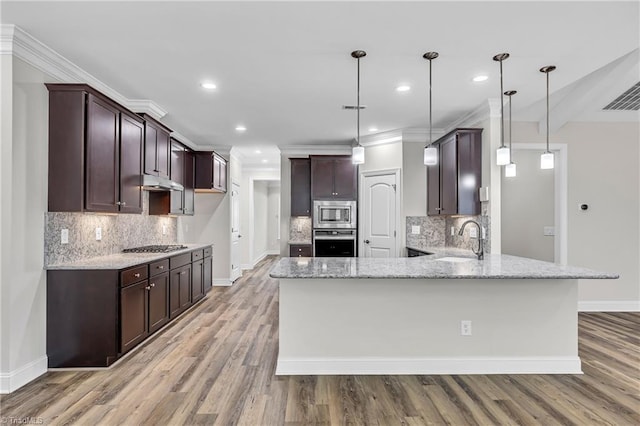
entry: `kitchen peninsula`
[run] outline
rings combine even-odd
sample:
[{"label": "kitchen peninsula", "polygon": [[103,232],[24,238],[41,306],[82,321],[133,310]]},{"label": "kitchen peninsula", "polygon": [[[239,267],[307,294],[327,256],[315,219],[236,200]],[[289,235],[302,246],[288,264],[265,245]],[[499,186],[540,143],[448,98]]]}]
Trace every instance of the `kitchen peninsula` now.
[{"label": "kitchen peninsula", "polygon": [[581,364],[578,356],[577,319],[578,279],[616,279],[618,275],[506,255],[486,254],[483,261],[457,250],[437,250],[432,255],[408,258],[283,258],[271,271],[270,276],[280,280],[279,349],[276,375],[334,374],[550,374],[581,373]]}]

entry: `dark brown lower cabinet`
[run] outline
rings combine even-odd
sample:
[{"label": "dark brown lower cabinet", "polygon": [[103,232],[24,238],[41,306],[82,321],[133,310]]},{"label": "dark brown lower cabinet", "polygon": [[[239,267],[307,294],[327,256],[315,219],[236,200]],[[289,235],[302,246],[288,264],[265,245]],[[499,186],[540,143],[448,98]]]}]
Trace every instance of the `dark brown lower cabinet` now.
[{"label": "dark brown lower cabinet", "polygon": [[213,283],[212,284],[213,278],[213,260],[210,254],[209,256],[203,259],[203,284],[204,292],[206,293],[210,291],[212,287]]},{"label": "dark brown lower cabinet", "polygon": [[120,301],[120,305],[121,353],[125,353],[143,340],[148,336],[148,316],[149,310],[148,293],[150,288],[148,279],[121,289]]},{"label": "dark brown lower cabinet", "polygon": [[191,303],[191,263],[171,270],[170,275],[170,294],[169,298],[170,304],[170,317],[171,319],[177,316],[189,307]]},{"label": "dark brown lower cabinet", "polygon": [[204,260],[200,260],[192,263],[192,274],[191,299],[193,303],[203,298],[205,293],[203,285],[204,281]]},{"label": "dark brown lower cabinet", "polygon": [[[193,302],[202,299],[212,283],[212,247],[202,249],[121,270],[47,270],[47,345],[48,367],[53,368],[94,367],[107,367],[115,362],[118,358],[141,342],[191,306]],[[192,264],[195,271],[195,293],[192,287]]]},{"label": "dark brown lower cabinet", "polygon": [[148,298],[148,324],[149,334],[153,333],[164,325],[169,321],[169,273],[167,272],[150,278],[149,283],[150,288]]}]

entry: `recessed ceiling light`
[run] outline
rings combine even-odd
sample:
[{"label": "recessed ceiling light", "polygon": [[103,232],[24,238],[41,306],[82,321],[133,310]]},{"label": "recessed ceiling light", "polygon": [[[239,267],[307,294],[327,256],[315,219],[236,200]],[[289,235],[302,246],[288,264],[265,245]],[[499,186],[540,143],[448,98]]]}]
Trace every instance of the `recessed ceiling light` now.
[{"label": "recessed ceiling light", "polygon": [[239,126],[236,126],[235,130],[239,132],[243,132],[247,130],[247,128],[246,127],[242,125],[237,125]]},{"label": "recessed ceiling light", "polygon": [[216,84],[211,82],[203,82],[202,84],[201,82],[201,87],[205,89],[212,90],[217,88]]},{"label": "recessed ceiling light", "polygon": [[378,128],[377,127],[371,127],[368,129],[370,132],[374,132],[378,131]]},{"label": "recessed ceiling light", "polygon": [[266,163],[269,161],[267,159],[263,159],[262,162],[262,163]]},{"label": "recessed ceiling light", "polygon": [[410,90],[412,88],[408,85],[401,85],[396,88],[396,91],[401,92],[406,92]]},{"label": "recessed ceiling light", "polygon": [[478,75],[472,78],[473,82],[483,82],[489,79],[487,75]]},{"label": "recessed ceiling light", "polygon": [[262,152],[262,151],[258,149],[256,150],[255,151],[256,154],[261,154]]}]

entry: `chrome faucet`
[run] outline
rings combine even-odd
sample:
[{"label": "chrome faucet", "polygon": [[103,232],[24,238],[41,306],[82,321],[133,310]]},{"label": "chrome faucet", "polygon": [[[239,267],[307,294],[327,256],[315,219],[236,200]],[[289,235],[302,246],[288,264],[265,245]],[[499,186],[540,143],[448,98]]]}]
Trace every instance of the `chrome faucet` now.
[{"label": "chrome faucet", "polygon": [[483,230],[480,224],[474,220],[466,220],[462,225],[459,232],[459,235],[462,236],[465,228],[469,223],[475,224],[478,229],[478,251],[476,251],[472,248],[473,253],[477,255],[478,260],[484,260],[484,245]]}]

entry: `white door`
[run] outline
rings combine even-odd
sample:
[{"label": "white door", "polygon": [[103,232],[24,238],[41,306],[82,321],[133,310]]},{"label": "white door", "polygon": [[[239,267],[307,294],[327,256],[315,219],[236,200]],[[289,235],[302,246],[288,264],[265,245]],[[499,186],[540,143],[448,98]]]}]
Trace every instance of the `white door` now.
[{"label": "white door", "polygon": [[239,278],[242,274],[240,264],[241,266],[240,251],[240,245],[239,241],[242,236],[240,232],[240,187],[237,183],[232,183],[231,200],[231,260],[231,276],[230,278],[232,282]]},{"label": "white door", "polygon": [[397,257],[397,213],[396,172],[386,174],[363,177],[363,192],[361,205],[362,212],[361,216],[362,220],[360,243],[360,256],[365,257],[373,257],[380,258]]}]

